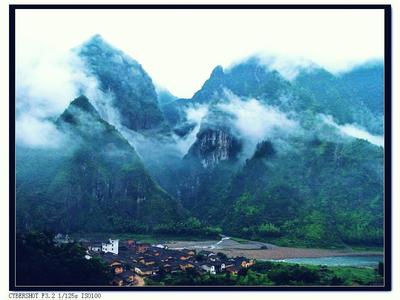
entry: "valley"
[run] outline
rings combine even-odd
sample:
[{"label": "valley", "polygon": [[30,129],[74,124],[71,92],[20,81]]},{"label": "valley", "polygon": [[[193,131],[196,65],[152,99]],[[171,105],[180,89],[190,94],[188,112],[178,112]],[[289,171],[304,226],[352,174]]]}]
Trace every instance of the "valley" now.
[{"label": "valley", "polygon": [[[23,237],[27,236],[42,242],[40,233],[68,234],[78,241],[114,238],[123,241],[133,240],[156,245],[166,245],[177,257],[181,250],[209,251],[235,261],[237,257],[259,261],[259,274],[256,266],[249,268],[259,283],[272,284],[291,281],[280,277],[279,272],[312,274],[314,282],[330,284],[381,283],[382,277],[379,267],[384,245],[384,164],[383,61],[368,61],[340,73],[331,72],[313,63],[310,67],[294,66],[297,75],[289,79],[277,68],[254,55],[225,67],[216,66],[199,90],[187,99],[177,97],[155,82],[140,63],[108,42],[99,34],[70,50],[79,64],[75,71],[85,79],[80,82],[75,97],[44,120],[53,134],[40,136],[46,143],[33,145],[20,138],[16,141],[16,232]],[[339,279],[333,270],[320,277],[324,270],[304,269],[288,262],[317,264],[324,261],[353,267],[365,264],[364,258],[372,261],[376,269],[361,271],[361,279]],[[209,278],[207,274],[188,275],[179,271],[179,275],[162,274],[157,282],[185,283],[185,276],[198,283],[218,282],[217,277]],[[101,270],[103,253],[87,265],[77,258],[83,266]],[[219,279],[235,284],[246,281],[238,275],[234,280],[224,277]],[[269,264],[269,260],[287,261],[289,265]],[[18,115],[30,114],[21,103]],[[65,249],[55,248],[55,262]],[[78,249],[78,258],[85,249]],[[196,263],[194,251],[190,258]]]}]

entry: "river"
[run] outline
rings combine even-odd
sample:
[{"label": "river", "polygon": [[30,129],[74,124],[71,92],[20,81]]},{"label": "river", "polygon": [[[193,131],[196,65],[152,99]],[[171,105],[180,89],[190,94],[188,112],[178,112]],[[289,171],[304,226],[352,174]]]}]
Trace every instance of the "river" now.
[{"label": "river", "polygon": [[335,256],[307,258],[291,258],[279,260],[269,260],[272,261],[277,261],[291,263],[308,264],[315,265],[338,266],[346,266],[365,267],[369,267],[376,266],[379,262],[383,262],[383,255],[365,255],[359,256],[353,255],[355,256]]}]

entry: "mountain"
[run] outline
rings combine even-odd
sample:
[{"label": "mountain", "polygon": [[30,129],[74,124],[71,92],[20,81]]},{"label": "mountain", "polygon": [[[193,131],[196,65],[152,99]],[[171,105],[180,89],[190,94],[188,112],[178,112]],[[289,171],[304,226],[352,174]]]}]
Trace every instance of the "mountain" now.
[{"label": "mountain", "polygon": [[95,77],[98,81],[100,90],[105,93],[111,94],[112,100],[112,106],[118,111],[120,119],[122,125],[132,130],[144,133],[150,130],[161,132],[169,131],[168,126],[158,105],[158,97],[155,88],[151,79],[139,63],[121,51],[108,44],[100,35],[95,35],[76,50],[89,74]]},{"label": "mountain", "polygon": [[[332,142],[317,140],[297,140],[291,141],[296,150],[284,152],[275,148],[274,142],[269,141],[259,144],[252,158],[248,159],[243,167],[231,181],[231,187],[226,198],[225,208],[231,206],[225,220],[232,230],[255,236],[263,236],[276,239],[285,245],[296,239],[296,244],[308,245],[355,244],[361,243],[378,245],[382,243],[383,207],[382,181],[383,175],[383,149],[361,140],[355,140],[351,142]],[[262,227],[266,224],[273,228],[270,232]]]},{"label": "mountain", "polygon": [[356,123],[367,129],[374,134],[383,134],[383,105],[384,101],[383,90],[383,64],[376,63],[359,66],[354,68],[350,71],[335,75],[321,68],[310,70],[305,70],[299,73],[294,82],[294,86],[300,90],[303,98],[309,97],[314,105],[314,110],[334,117],[339,124],[349,124]]},{"label": "mountain", "polygon": [[[235,95],[247,99],[254,98],[264,104],[279,107],[280,111],[315,115],[320,113],[332,116],[339,125],[356,124],[367,129],[373,134],[383,135],[383,63],[376,62],[358,66],[346,72],[335,74],[315,65],[309,68],[299,68],[298,75],[290,81],[284,77],[276,70],[265,64],[257,57],[252,57],[225,70],[220,66],[216,67],[202,87],[192,98],[185,101],[177,100],[169,104],[167,108],[171,126],[178,126],[186,121],[183,112],[189,105],[201,104],[214,105],[226,99],[226,91],[231,92]],[[301,122],[308,121],[299,116]]]},{"label": "mountain", "polygon": [[178,97],[174,96],[171,92],[166,89],[161,87],[157,87],[156,90],[158,98],[158,102],[160,106],[170,103],[178,99]]},{"label": "mountain", "polygon": [[[58,148],[38,149],[17,146],[17,217],[19,229],[48,229],[71,232],[117,232],[195,235],[214,235],[222,232],[229,235],[272,242],[282,245],[325,247],[355,245],[380,247],[383,243],[383,148],[379,138],[383,133],[383,66],[379,62],[364,64],[345,72],[334,74],[316,65],[298,68],[296,76],[289,78],[283,72],[255,56],[227,68],[215,67],[201,89],[190,99],[178,99],[165,89],[157,88],[140,64],[106,42],[98,35],[74,50],[82,60],[85,71],[96,79],[101,93],[92,99],[81,96],[71,102],[55,123],[64,138]],[[108,113],[116,111],[118,118],[108,118]]]},{"label": "mountain", "polygon": [[250,58],[244,62],[233,66],[225,71],[221,66],[217,66],[212,72],[209,79],[204,84],[202,88],[193,96],[192,101],[198,102],[200,103],[218,101],[223,93],[224,89],[228,89],[238,96],[253,97],[260,97],[272,99],[279,98],[286,89],[288,88],[289,84],[276,70],[269,70],[264,66],[260,64],[257,58]]},{"label": "mountain", "polygon": [[[177,222],[182,217],[183,211],[175,200],[159,187],[147,173],[135,150],[114,127],[102,119],[96,110],[85,96],[80,96],[74,100],[58,119],[56,123],[58,127],[69,139],[67,149],[60,148],[60,152],[66,151],[47,179],[48,184],[42,186],[39,192],[26,198],[20,197],[18,206],[30,212],[19,223],[21,227],[48,228],[54,230],[70,232],[83,231],[89,232],[130,231],[144,230],[165,223]],[[17,162],[17,183],[20,187],[17,192],[29,195],[29,191],[24,191],[24,178],[18,175],[23,166]],[[29,159],[22,153],[22,158],[17,151],[17,161]],[[46,211],[47,218],[36,218]],[[41,156],[46,157],[47,152],[42,152]],[[45,177],[47,172],[43,172],[40,177]],[[40,164],[35,167],[40,170]]]},{"label": "mountain", "polygon": [[[287,80],[278,71],[261,64],[255,57],[225,70],[221,67],[216,67],[201,89],[190,99],[180,99],[168,104],[170,112],[174,111],[176,117],[171,125],[184,137],[196,127],[189,127],[184,111],[206,105],[208,109],[195,139],[184,158],[181,176],[176,178],[176,185],[166,187],[169,192],[174,195],[198,218],[210,224],[221,226],[226,233],[256,239],[267,239],[283,245],[324,246],[350,244],[382,245],[383,230],[383,148],[339,131],[338,127],[353,124],[374,134],[382,134],[383,114],[378,103],[384,103],[381,92],[383,88],[381,65],[361,66],[341,74],[333,74],[322,68],[300,69],[297,77]],[[246,132],[255,132],[253,126],[262,128],[264,123],[285,121],[276,114],[283,115],[296,125],[290,132],[282,125],[280,130],[266,131],[266,135],[251,152],[253,142]],[[246,124],[241,123],[240,132],[236,124],[241,115],[237,110],[249,108],[248,114],[254,114],[259,107],[263,121],[258,124],[256,119],[249,117]],[[241,101],[235,112],[223,110],[223,106],[234,103],[233,97]],[[323,115],[331,116],[338,128],[324,122]]]}]

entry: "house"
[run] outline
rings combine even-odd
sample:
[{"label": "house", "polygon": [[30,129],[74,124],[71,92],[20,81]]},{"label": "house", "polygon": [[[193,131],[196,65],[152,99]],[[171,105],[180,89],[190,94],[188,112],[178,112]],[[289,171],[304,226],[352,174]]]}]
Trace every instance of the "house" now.
[{"label": "house", "polygon": [[242,260],[241,266],[245,268],[248,268],[252,266],[253,264],[254,266],[254,260],[245,261],[247,260],[243,261]]},{"label": "house", "polygon": [[126,243],[127,247],[130,248],[135,248],[136,246],[136,241],[132,240],[127,240]]},{"label": "house", "polygon": [[184,264],[179,264],[179,266],[182,271],[186,271],[188,269],[193,269],[195,266],[193,264],[189,263],[182,263]]},{"label": "house", "polygon": [[90,245],[88,247],[89,250],[95,252],[100,252],[102,249],[102,243],[100,242],[95,242]]},{"label": "house", "polygon": [[123,273],[119,274],[120,278],[121,276],[123,280],[129,284],[134,285],[138,284],[137,283],[136,277],[133,271],[127,270],[129,271],[124,271]]},{"label": "house", "polygon": [[118,275],[115,276],[112,282],[113,285],[122,286],[127,286],[136,285],[137,283],[136,277],[134,273],[132,271],[128,270],[118,274]]},{"label": "house", "polygon": [[145,253],[150,248],[150,244],[146,243],[140,243],[142,244],[137,244],[136,247],[137,252],[140,253]]},{"label": "house", "polygon": [[158,268],[154,266],[138,265],[137,264],[134,268],[135,273],[136,273],[143,276],[148,276],[156,274],[158,270]]},{"label": "house", "polygon": [[202,269],[207,272],[213,275],[217,274],[217,271],[214,265],[204,264],[205,265],[201,265],[201,269]]},{"label": "house", "polygon": [[143,264],[146,265],[153,265],[155,264],[155,260],[154,259],[150,257],[145,257],[147,258],[143,258],[138,261],[138,262]]},{"label": "house", "polygon": [[235,257],[234,260],[235,260],[235,264],[238,265],[239,265],[244,268],[247,268],[253,265],[254,264],[254,260],[249,260],[245,257]]},{"label": "house", "polygon": [[101,256],[104,260],[110,264],[114,262],[118,259],[118,256],[116,254],[108,252],[108,253],[101,254]]},{"label": "house", "polygon": [[118,255],[119,240],[117,239],[115,240],[109,239],[109,243],[102,243],[102,251],[105,253],[109,252],[114,254]]},{"label": "house", "polygon": [[113,261],[109,266],[113,269],[114,273],[115,274],[119,274],[123,272],[124,272],[124,267],[123,267],[121,262],[119,261]]}]

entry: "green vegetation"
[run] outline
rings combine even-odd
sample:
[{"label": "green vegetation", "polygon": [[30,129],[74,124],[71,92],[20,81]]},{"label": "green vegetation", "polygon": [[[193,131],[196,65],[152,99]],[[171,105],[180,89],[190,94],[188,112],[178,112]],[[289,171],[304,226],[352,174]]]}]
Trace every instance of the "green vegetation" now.
[{"label": "green vegetation", "polygon": [[264,286],[360,286],[382,285],[383,279],[378,270],[371,268],[337,267],[314,266],[271,262],[256,262],[256,264],[248,269],[242,269],[237,275],[224,273],[215,275],[205,274],[199,274],[192,271],[169,274],[165,274],[152,278],[146,278],[146,285],[241,285]]},{"label": "green vegetation", "polygon": [[[183,208],[149,176],[135,150],[121,135],[117,130],[102,119],[86,97],[82,96],[73,101],[57,121],[57,125],[66,135],[74,137],[66,146],[66,150],[60,149],[55,153],[44,150],[34,152],[20,148],[17,152],[17,200],[18,229],[23,230],[50,230],[58,232],[131,232],[142,233],[171,231],[178,229],[190,233],[190,224],[199,225],[190,218]],[[43,163],[49,155],[56,164]],[[31,169],[27,169],[23,161],[29,160]],[[32,178],[32,171],[42,173]],[[37,179],[43,180],[43,184],[37,185]],[[167,228],[162,228],[163,224],[172,224]]]},{"label": "green vegetation", "polygon": [[264,142],[260,144],[252,158],[247,160],[241,170],[234,169],[224,162],[202,176],[198,196],[191,198],[192,207],[188,206],[189,210],[198,218],[212,226],[220,226],[223,233],[234,237],[274,243],[283,246],[292,246],[330,248],[359,247],[383,247],[383,208],[382,179],[383,149],[362,140],[355,140],[351,142],[331,142],[314,139],[306,141],[302,139],[291,139],[291,145],[296,151],[275,150],[272,142]]},{"label": "green vegetation", "polygon": [[[203,86],[191,99],[175,99],[172,95],[161,93],[159,101],[165,103],[163,117],[152,80],[138,63],[107,43],[98,34],[76,49],[88,73],[98,80],[100,90],[111,99],[91,99],[99,112],[84,95],[75,99],[55,123],[58,129],[66,135],[66,140],[59,148],[33,149],[17,146],[16,181],[17,230],[51,230],[55,232],[89,234],[101,232],[131,235],[140,234],[143,238],[177,236],[186,239],[217,237],[221,233],[244,239],[265,241],[284,246],[369,249],[383,248],[383,148],[339,133],[335,126],[328,125],[320,114],[329,115],[335,123],[361,126],[374,134],[383,134],[383,65],[379,63],[361,66],[343,74],[335,75],[321,68],[301,69],[297,77],[290,81],[254,57],[233,66],[227,70],[217,67]],[[235,117],[220,108],[220,104],[229,102],[227,89],[244,101],[255,99],[261,105],[283,113],[299,126],[291,132],[272,131],[256,141],[236,128]],[[115,127],[103,120],[99,113],[114,108],[124,125],[140,137],[134,148]],[[200,131],[183,159],[165,119],[169,120],[180,136],[185,136],[200,125]],[[208,111],[201,124],[186,119],[186,107],[198,108],[198,104],[207,105]]]},{"label": "green vegetation", "polygon": [[105,232],[103,233],[97,232],[87,234],[83,233],[71,234],[72,237],[78,240],[82,238],[92,240],[108,240],[109,238],[123,240],[134,240],[143,243],[149,243],[153,244],[164,243],[172,241],[188,241],[186,240],[195,241],[201,241],[208,240],[211,238],[216,238],[216,236],[207,236],[201,235],[197,236],[191,235],[186,236],[182,235],[168,234],[161,235],[153,234],[121,233],[113,232]]},{"label": "green vegetation", "polygon": [[88,261],[85,257],[85,249],[78,244],[74,243],[55,245],[53,241],[53,234],[45,233],[30,232],[25,234],[17,234],[16,241],[16,285],[108,285],[113,276],[105,261],[97,258],[93,258]]}]

